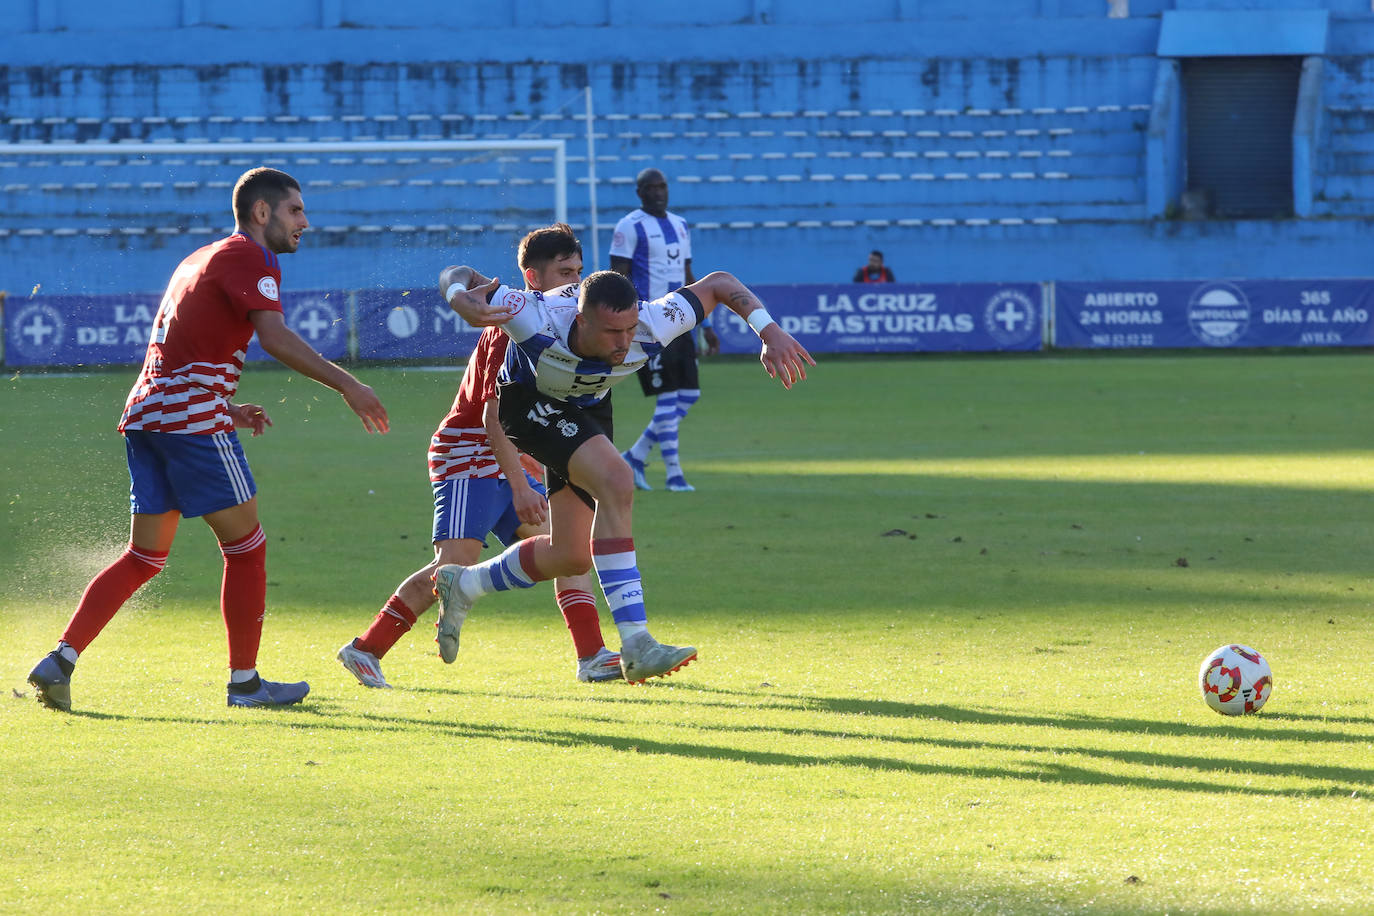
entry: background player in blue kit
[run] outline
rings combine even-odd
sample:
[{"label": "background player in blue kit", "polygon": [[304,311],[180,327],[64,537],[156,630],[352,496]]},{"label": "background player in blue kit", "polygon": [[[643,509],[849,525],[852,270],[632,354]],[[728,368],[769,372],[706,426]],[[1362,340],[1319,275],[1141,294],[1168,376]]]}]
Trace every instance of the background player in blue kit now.
[{"label": "background player in blue kit", "polygon": [[[667,210],[668,186],[665,175],[657,169],[649,168],[638,173],[636,188],[642,206],[626,215],[615,227],[610,253],[611,269],[631,279],[641,300],[654,301],[679,288],[697,282],[693,274],[690,231],[684,218]],[[693,332],[677,337],[639,371],[639,380],[645,395],[656,397],[653,416],[632,447],[622,454],[634,473],[635,486],[651,490],[644,470],[655,445],[659,447],[665,466],[667,490],[685,492],[695,489],[686,480],[680,461],[680,423],[700,397],[696,347]],[[719,340],[708,324],[702,326],[709,354],[719,353]]]}]

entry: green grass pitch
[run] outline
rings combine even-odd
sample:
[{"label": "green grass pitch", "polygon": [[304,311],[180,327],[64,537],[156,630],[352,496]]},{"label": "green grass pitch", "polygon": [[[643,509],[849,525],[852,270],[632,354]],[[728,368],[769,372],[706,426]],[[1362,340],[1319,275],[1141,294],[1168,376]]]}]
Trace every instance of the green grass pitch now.
[{"label": "green grass pitch", "polygon": [[[225,708],[225,641],[217,606],[220,557],[204,524],[186,521],[167,569],[127,606],[77,664],[70,716],[39,708],[25,675],[56,640],[86,582],[127,540],[127,478],[115,421],[133,370],[74,379],[13,373],[0,382],[0,811],[0,913],[1294,913],[1374,913],[1374,444],[1370,356],[1338,353],[822,359],[809,381],[786,393],[748,360],[704,363],[702,400],[684,425],[683,455],[696,494],[639,494],[635,534],[654,634],[700,648],[699,662],[647,687],[577,684],[570,643],[547,586],[483,600],[468,619],[457,664],[440,664],[432,640],[432,610],[383,662],[394,691],[362,689],[332,657],[430,551],[424,446],[455,391],[457,374],[363,367],[394,417],[390,435],[368,437],[333,393],[289,373],[249,367],[240,394],[268,406],[277,426],[245,446],[257,479],[269,552],[269,609],[259,667],[268,677],[311,681],[308,701],[283,712]],[[1204,707],[1195,682],[1202,657],[1229,640],[1258,647],[1274,667],[1276,691],[1261,715],[1227,720]],[[631,382],[616,393],[621,448],[635,436],[651,406]]]}]

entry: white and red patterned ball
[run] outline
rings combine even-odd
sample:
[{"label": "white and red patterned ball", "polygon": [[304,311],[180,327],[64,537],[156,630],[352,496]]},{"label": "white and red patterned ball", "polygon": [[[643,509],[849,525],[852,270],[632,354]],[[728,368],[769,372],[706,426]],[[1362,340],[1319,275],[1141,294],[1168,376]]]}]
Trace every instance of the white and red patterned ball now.
[{"label": "white and red patterned ball", "polygon": [[1239,644],[1227,644],[1218,648],[1203,660],[1199,675],[1200,690],[1207,705],[1222,715],[1242,715],[1257,712],[1270,698],[1273,688],[1273,676],[1268,662],[1253,648]]}]

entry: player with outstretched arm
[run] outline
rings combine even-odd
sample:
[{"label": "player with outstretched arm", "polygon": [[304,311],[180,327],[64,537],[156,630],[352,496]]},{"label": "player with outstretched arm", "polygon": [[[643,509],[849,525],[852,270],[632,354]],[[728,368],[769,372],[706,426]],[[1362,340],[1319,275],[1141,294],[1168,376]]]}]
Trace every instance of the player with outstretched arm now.
[{"label": "player with outstretched arm", "polygon": [[546,466],[552,534],[521,540],[498,556],[473,566],[443,565],[434,574],[441,615],[460,622],[477,599],[492,592],[528,587],[541,580],[595,570],[621,638],[621,669],[631,683],[669,674],[696,658],[696,648],[661,644],[649,634],[643,585],[633,539],[632,509],[635,489],[631,469],[616,450],[608,394],[612,386],[630,376],[673,339],[695,327],[720,303],[748,322],[762,340],[761,361],[767,373],[790,389],[814,362],[809,353],[771,318],[756,296],[733,275],[719,271],[652,302],[641,302],[631,281],[614,271],[598,271],[581,282],[541,294],[502,286],[468,267],[449,267],[440,273],[440,290],[452,308],[472,326],[500,325],[512,341],[499,381],[500,423],[512,442]]},{"label": "player with outstretched arm", "polygon": [[[434,603],[432,576],[441,564],[476,564],[490,532],[505,546],[530,535],[549,533],[544,487],[522,467],[519,453],[502,430],[497,413],[496,382],[510,339],[496,327],[487,327],[476,344],[450,410],[430,439],[428,469],[434,494],[433,561],[409,575],[393,592],[366,631],[339,649],[338,661],[366,687],[389,688],[379,661]],[[560,577],[555,583],[555,599],[571,634],[577,656],[576,677],[589,683],[621,678],[619,655],[605,646],[590,576]],[[552,289],[581,281],[582,246],[570,227],[561,223],[527,233],[518,246],[517,257],[528,290]],[[451,614],[439,620],[436,640],[442,661],[452,664],[458,655],[460,623]]]}]

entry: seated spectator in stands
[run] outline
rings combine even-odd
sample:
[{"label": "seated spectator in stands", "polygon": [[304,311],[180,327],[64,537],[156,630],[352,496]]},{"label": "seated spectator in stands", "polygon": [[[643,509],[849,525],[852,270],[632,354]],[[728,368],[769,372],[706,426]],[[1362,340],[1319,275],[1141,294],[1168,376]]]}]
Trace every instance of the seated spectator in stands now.
[{"label": "seated spectator in stands", "polygon": [[867,265],[857,270],[852,281],[854,283],[890,283],[895,282],[895,278],[891,270],[884,265],[882,251],[875,250],[870,253]]}]

